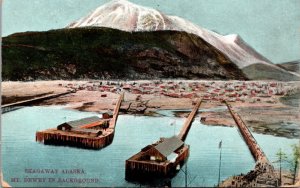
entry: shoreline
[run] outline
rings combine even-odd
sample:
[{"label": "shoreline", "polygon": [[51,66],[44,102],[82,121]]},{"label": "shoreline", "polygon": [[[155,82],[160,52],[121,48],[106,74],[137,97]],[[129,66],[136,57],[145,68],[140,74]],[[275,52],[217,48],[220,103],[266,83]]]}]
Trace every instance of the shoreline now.
[{"label": "shoreline", "polygon": [[[69,91],[75,88],[76,92],[67,95],[37,103],[40,106],[66,105],[65,109],[72,109],[87,112],[98,112],[112,111],[116,102],[118,94],[116,87],[117,82],[107,81],[100,89],[99,81],[66,81],[57,80],[53,81],[17,82],[2,82],[2,97],[14,99],[22,99],[22,97],[33,98],[46,93],[57,93]],[[222,86],[232,82],[230,81],[196,81],[192,80],[180,81],[168,80],[159,85],[156,82],[147,80],[148,81],[130,81],[122,84],[125,94],[125,98],[120,109],[120,113],[150,116],[156,116],[158,110],[191,110],[196,98],[201,97],[205,97],[211,86],[206,83],[213,83]],[[258,102],[253,103],[251,97],[248,101],[236,101],[230,102],[235,109],[239,112],[251,130],[256,133],[265,134],[290,138],[299,138],[299,126],[300,118],[297,112],[299,112],[299,107],[289,106],[280,102],[280,96],[273,95],[270,99],[261,97]],[[201,117],[201,121],[204,125],[211,126],[235,126],[235,123],[222,101],[217,100],[213,100],[205,99],[199,108]],[[126,90],[130,87],[134,87],[134,83],[140,86],[134,88],[143,88],[142,92],[136,89]],[[298,82],[288,82],[288,87],[297,87]],[[199,87],[192,85],[194,82],[204,83],[205,87]],[[187,115],[183,113],[176,112],[174,117],[183,117]],[[178,85],[177,82],[183,85],[183,91],[179,88],[174,88],[173,85]],[[256,83],[253,81],[244,82],[240,81],[232,81],[235,83],[244,83],[249,84]],[[166,96],[165,92],[172,92]],[[222,108],[217,110],[211,111],[215,108]],[[272,104],[268,101],[272,99]],[[205,112],[200,110],[205,108]],[[191,88],[186,90],[185,87]]]}]

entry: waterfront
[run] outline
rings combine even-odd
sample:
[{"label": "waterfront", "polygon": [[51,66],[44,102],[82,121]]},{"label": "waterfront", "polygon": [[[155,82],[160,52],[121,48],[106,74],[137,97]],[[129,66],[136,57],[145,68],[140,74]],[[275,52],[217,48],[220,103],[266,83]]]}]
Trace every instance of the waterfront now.
[{"label": "waterfront", "polygon": [[[19,110],[4,114],[2,117],[2,136],[3,140],[2,155],[3,173],[6,181],[14,187],[23,186],[74,186],[74,183],[61,181],[59,182],[40,182],[36,183],[32,182],[11,182],[11,178],[18,177],[22,180],[27,177],[32,178],[42,178],[46,175],[41,173],[31,174],[25,173],[25,169],[83,169],[84,173],[77,174],[61,173],[47,175],[46,177],[61,178],[98,178],[97,184],[93,182],[76,184],[76,186],[139,186],[125,181],[125,160],[146,145],[155,141],[160,137],[169,137],[179,132],[185,119],[173,117],[173,113],[163,113],[165,117],[152,117],[125,115],[120,115],[117,123],[115,137],[113,143],[108,147],[98,151],[66,147],[46,146],[35,142],[35,132],[42,129],[54,127],[58,124],[64,122],[94,115],[95,113],[80,112],[71,110],[65,110],[60,107],[27,107]],[[190,145],[191,153],[188,163],[188,171],[190,175],[190,179],[194,179],[189,186],[212,186],[217,184],[217,180],[219,153],[218,145],[221,139],[223,143],[221,180],[222,180],[234,175],[250,171],[254,165],[254,161],[246,145],[240,136],[237,128],[206,126],[201,124],[198,116],[195,120],[186,141]],[[277,150],[281,147],[286,153],[290,153],[290,145],[294,143],[298,143],[298,139],[290,139],[258,134],[253,134],[270,160],[274,162]],[[172,181],[172,186],[184,186],[184,173],[180,171]],[[176,125],[169,125],[176,120]]]},{"label": "waterfront", "polygon": [[[125,82],[115,81],[93,80],[80,81],[76,80],[70,81],[54,80],[52,81],[16,82],[3,82],[3,104],[20,101],[27,99],[33,99],[51,93],[60,93],[73,90],[71,94],[44,101],[33,105],[47,106],[60,105],[67,105],[67,108],[91,112],[104,112],[114,109],[114,102],[118,97],[120,90],[125,92],[125,96],[120,109],[122,113],[131,114],[135,114],[154,115],[158,110],[192,109],[193,103],[195,98],[200,98],[204,99],[206,95],[215,96],[209,100],[204,100],[199,111],[206,109],[202,114],[203,119],[202,123],[208,125],[233,126],[234,121],[219,97],[229,94],[231,96],[236,95],[236,102],[230,102],[234,108],[238,110],[243,119],[252,130],[256,133],[273,135],[291,138],[299,138],[299,128],[300,116],[298,115],[299,107],[291,102],[299,97],[299,82],[247,81],[214,81],[202,80],[198,81],[188,80],[159,80],[129,81]],[[263,96],[253,94],[259,92],[263,92],[269,88],[270,90],[269,94]],[[221,107],[225,107],[226,111],[220,110],[212,112],[210,108]],[[226,87],[229,91],[224,93]],[[282,90],[284,95],[280,95]],[[249,91],[254,93],[249,95]],[[227,100],[235,98],[231,97]]]}]

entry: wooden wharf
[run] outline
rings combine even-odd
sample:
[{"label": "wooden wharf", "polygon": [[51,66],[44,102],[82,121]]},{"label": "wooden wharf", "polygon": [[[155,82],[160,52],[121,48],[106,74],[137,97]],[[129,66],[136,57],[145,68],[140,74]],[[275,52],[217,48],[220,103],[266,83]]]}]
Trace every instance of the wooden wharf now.
[{"label": "wooden wharf", "polygon": [[109,122],[109,127],[110,129],[114,129],[115,128],[119,113],[122,101],[124,98],[124,93],[122,93],[119,98],[119,100],[118,100],[114,109],[113,116],[112,120]]},{"label": "wooden wharf", "polygon": [[195,117],[195,116],[197,113],[202,101],[203,100],[199,99],[194,107],[192,111],[189,115],[187,119],[186,119],[184,124],[179,134],[178,133],[178,138],[182,140],[182,141],[186,141],[185,140],[189,131],[191,127],[191,125]]},{"label": "wooden wharf", "polygon": [[[254,170],[252,170],[248,173],[246,175],[236,176],[233,177],[229,186],[230,187],[278,187],[279,183],[279,179],[277,174],[275,172],[273,165],[269,161],[265,154],[255,139],[251,132],[238,113],[234,111],[232,107],[229,103],[225,101],[225,105],[226,104],[241,134],[256,162]],[[224,185],[219,185],[222,186]]]},{"label": "wooden wharf", "polygon": [[227,102],[225,102],[229,110],[229,111],[237,125],[237,126],[250,150],[253,156],[256,161],[267,162],[268,162],[268,160],[265,154],[257,142],[249,129],[242,119],[238,113],[234,111],[231,105]]},{"label": "wooden wharf", "polygon": [[[39,142],[46,144],[53,145],[64,145],[77,147],[91,149],[100,149],[112,143],[114,136],[115,128],[121,103],[124,97],[124,93],[122,93],[119,97],[116,105],[114,111],[112,119],[109,120],[109,126],[103,130],[102,134],[98,136],[93,136],[89,134],[84,134],[76,132],[60,130],[54,128],[36,132],[36,141]],[[99,125],[101,122],[100,120],[97,124],[91,124],[84,126],[79,127],[84,130],[88,128],[90,129],[94,127]]]},{"label": "wooden wharf", "polygon": [[125,180],[130,181],[145,182],[153,180],[159,180],[163,181],[170,178],[174,177],[187,160],[189,156],[189,146],[184,143],[192,124],[193,120],[197,113],[201,103],[201,99],[199,99],[191,112],[185,122],[179,134],[170,138],[162,138],[155,143],[147,146],[141,149],[141,151],[129,158],[125,163]]}]

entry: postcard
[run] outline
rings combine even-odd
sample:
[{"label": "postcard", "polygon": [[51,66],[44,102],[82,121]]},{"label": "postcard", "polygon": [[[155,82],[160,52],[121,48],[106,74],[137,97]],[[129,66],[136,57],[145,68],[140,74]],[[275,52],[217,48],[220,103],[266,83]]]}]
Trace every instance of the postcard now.
[{"label": "postcard", "polygon": [[281,187],[299,187],[300,129],[299,107],[300,89],[300,41],[299,23],[300,17],[300,1],[290,0],[245,0],[241,1],[233,0],[78,0],[2,0],[2,29],[1,56],[2,60],[1,105],[1,187]]}]

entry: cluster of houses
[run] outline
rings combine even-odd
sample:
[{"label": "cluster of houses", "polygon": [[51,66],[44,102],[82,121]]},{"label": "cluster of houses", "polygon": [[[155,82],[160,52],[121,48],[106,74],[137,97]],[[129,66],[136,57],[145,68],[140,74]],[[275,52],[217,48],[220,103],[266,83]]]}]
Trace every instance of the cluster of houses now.
[{"label": "cluster of houses", "polygon": [[[131,81],[127,82],[123,81],[93,81],[82,84],[61,84],[59,85],[77,91],[82,90],[118,93],[124,91],[128,93],[143,95],[155,95],[159,96],[162,95],[174,98],[189,98],[202,97],[204,100],[221,101],[225,100],[231,102],[237,101],[254,103],[262,101],[272,103],[276,102],[276,96],[283,96],[291,90],[294,90],[296,86],[288,82],[275,82],[251,81],[247,82],[243,81]],[[104,93],[102,97],[107,97]]]},{"label": "cluster of houses", "polygon": [[216,82],[208,86],[207,92],[203,95],[203,99],[224,101],[225,100],[231,102],[239,101],[244,102],[248,102],[252,103],[262,101],[262,100],[266,102],[274,103],[276,99],[274,96],[282,96],[286,94],[286,91],[283,83],[267,82],[228,82],[224,83]]}]

